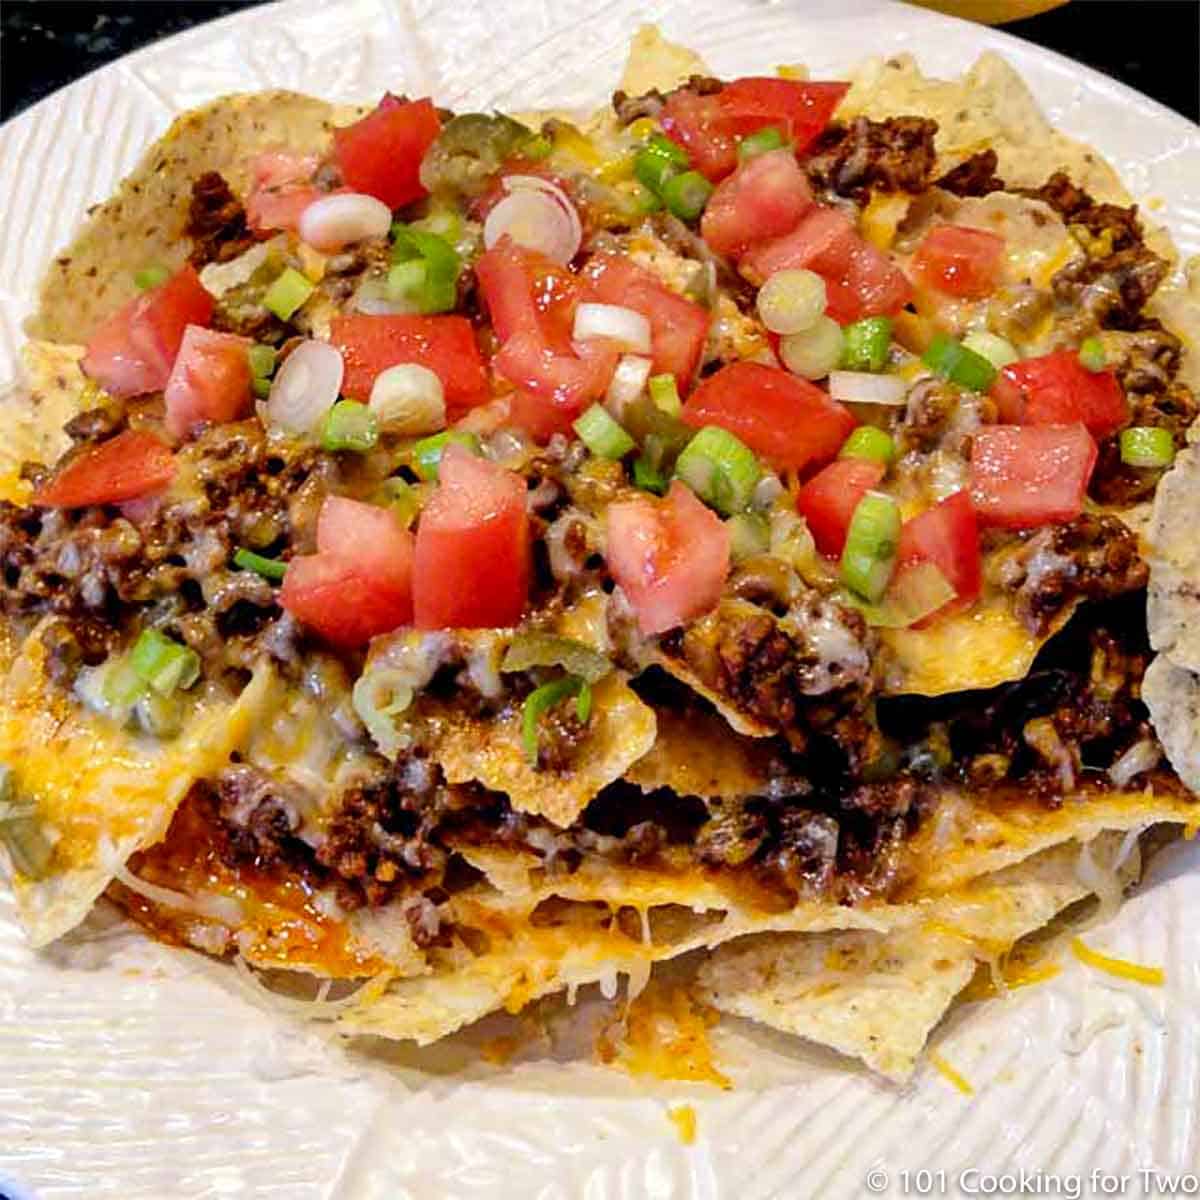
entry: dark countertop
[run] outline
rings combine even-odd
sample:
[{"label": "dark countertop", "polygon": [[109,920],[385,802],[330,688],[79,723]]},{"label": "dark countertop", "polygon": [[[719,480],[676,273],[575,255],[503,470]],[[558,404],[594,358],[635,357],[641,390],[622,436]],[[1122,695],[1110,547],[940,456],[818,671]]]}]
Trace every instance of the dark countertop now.
[{"label": "dark countertop", "polygon": [[[149,41],[262,2],[258,0],[181,0],[177,2],[142,0],[91,3],[78,0],[2,0],[0,14],[0,119],[5,119],[59,87]],[[1074,0],[1065,7],[1006,26],[1009,32],[1092,66],[1151,96],[1193,120],[1200,120],[1200,0]]]}]

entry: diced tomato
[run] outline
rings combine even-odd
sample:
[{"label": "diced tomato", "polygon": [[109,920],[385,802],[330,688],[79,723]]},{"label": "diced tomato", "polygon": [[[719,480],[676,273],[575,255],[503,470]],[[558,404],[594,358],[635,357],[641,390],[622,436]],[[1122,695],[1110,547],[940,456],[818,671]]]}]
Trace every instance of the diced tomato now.
[{"label": "diced tomato", "polygon": [[897,571],[921,562],[929,562],[938,568],[955,590],[956,596],[939,610],[916,624],[920,628],[938,618],[967,607],[979,596],[982,588],[982,569],[977,518],[968,492],[958,491],[902,525],[897,556]]},{"label": "diced tomato", "polygon": [[1083,423],[1058,425],[1022,426],[1003,425],[986,427],[973,435],[970,466],[971,497],[981,524],[1013,529],[1028,528],[1075,519],[1081,512],[1086,491],[1097,457],[1097,447]]},{"label": "diced tomato", "polygon": [[683,484],[675,480],[663,500],[640,498],[610,504],[606,514],[607,563],[615,581],[621,586],[637,614],[639,627],[645,635],[658,634],[700,616],[717,604],[729,568],[731,536],[726,525]]},{"label": "diced tomato", "polygon": [[388,509],[337,496],[326,497],[319,514],[317,533],[318,554],[297,557],[289,563],[280,594],[281,606],[332,644],[349,648],[366,644],[372,638],[412,622],[413,537]]},{"label": "diced tomato", "polygon": [[57,472],[52,480],[32,497],[32,503],[43,506],[69,508],[101,504],[114,504],[144,496],[166,486],[175,474],[175,460],[170,448],[160,439],[143,431],[127,430],[112,439],[93,445],[73,458]]},{"label": "diced tomato", "polygon": [[801,470],[833,458],[857,423],[849,411],[819,387],[784,370],[742,360],[728,365],[702,381],[683,408],[682,420],[695,428],[716,424],[734,434],[778,468]]},{"label": "diced tomato", "polygon": [[375,110],[354,124],[334,131],[334,155],[346,185],[355,191],[373,195],[394,210],[428,194],[420,182],[419,173],[423,157],[440,132],[441,124],[432,101],[427,98],[414,101],[401,100],[389,94],[385,96]]},{"label": "diced tomato", "polygon": [[710,180],[716,182],[733,171],[738,161],[735,135],[726,122],[726,116],[715,95],[701,96],[687,89],[679,89],[668,96],[660,119],[666,134],[688,152],[692,166]]},{"label": "diced tomato", "polygon": [[1097,440],[1102,440],[1119,430],[1129,419],[1127,402],[1119,382],[1111,370],[1092,372],[1083,366],[1075,352],[1064,350],[1039,357],[1021,360],[1003,368],[993,388],[1002,419],[1017,424],[1069,424],[1081,421]]},{"label": "diced tomato", "polygon": [[668,373],[674,375],[681,395],[686,394],[698,367],[708,334],[711,316],[708,310],[671,290],[654,276],[623,255],[603,253],[592,256],[581,273],[581,281],[588,298],[598,302],[628,307],[644,315],[650,321],[652,336],[652,373]]},{"label": "diced tomato", "polygon": [[938,225],[929,231],[916,250],[912,262],[914,272],[926,285],[954,296],[977,299],[987,295],[994,290],[1004,258],[1005,242],[999,235],[981,229],[951,225]]},{"label": "diced tomato", "polygon": [[685,88],[669,94],[661,118],[666,134],[688,151],[694,167],[715,183],[737,167],[737,139],[769,126],[780,127],[798,154],[807,148],[825,127],[849,85],[841,82],[810,82],[751,77],[733,81],[715,95],[702,96]]},{"label": "diced tomato", "polygon": [[706,242],[715,252],[737,258],[755,242],[782,236],[795,229],[801,218],[815,203],[805,175],[789,150],[781,149],[756,156],[741,164],[733,174],[718,185],[703,213],[700,230]]},{"label": "diced tomato", "polygon": [[189,324],[185,331],[182,343],[164,391],[167,429],[176,437],[184,437],[198,422],[226,422],[244,414],[250,407],[252,375],[248,358],[250,339]]},{"label": "diced tomato", "polygon": [[778,126],[792,143],[794,152],[798,154],[806,150],[828,124],[839,103],[849,89],[849,83],[830,81],[801,81],[770,77],[748,77],[731,81],[717,96],[732,132],[741,137],[769,126]]},{"label": "diced tomato", "polygon": [[342,393],[349,398],[367,401],[376,378],[383,370],[400,363],[419,363],[436,373],[442,382],[447,411],[451,420],[490,398],[487,378],[472,326],[467,318],[455,315],[381,315],[357,314],[335,316],[331,324],[330,342],[341,351],[345,365]]},{"label": "diced tomato", "polygon": [[252,230],[261,233],[279,229],[296,230],[301,212],[323,194],[309,184],[320,162],[316,155],[302,155],[277,147],[265,151],[256,156],[251,165],[253,180],[252,189],[246,201],[247,223]]},{"label": "diced tomato", "polygon": [[829,464],[802,487],[797,498],[797,508],[806,521],[819,551],[829,558],[840,558],[854,511],[864,495],[883,479],[886,469],[882,464],[864,459],[846,458]]},{"label": "diced tomato", "polygon": [[113,396],[126,397],[160,390],[165,387],[187,326],[209,324],[213,313],[213,298],[203,287],[194,268],[187,265],[161,285],[133,299],[101,325],[90,338],[82,362],[82,370]]},{"label": "diced tomato", "polygon": [[739,269],[753,283],[760,284],[780,269],[805,268],[823,276],[827,287],[827,312],[837,323],[846,324],[865,316],[894,314],[907,303],[913,293],[907,277],[885,254],[859,236],[848,219],[833,209],[818,207],[810,211],[793,232],[754,247],[740,260]]},{"label": "diced tomato", "polygon": [[452,444],[445,451],[440,462],[438,487],[422,511],[417,532],[415,556],[415,616],[419,629],[511,627],[519,622],[527,602],[531,567],[530,533],[526,506],[526,488],[523,478]]},{"label": "diced tomato", "polygon": [[[524,395],[520,407],[527,421],[526,428],[536,437],[545,428],[560,426],[564,419],[575,417],[590,402],[604,395],[619,355],[609,344],[600,342],[572,344],[571,333],[580,291],[579,278],[541,254],[519,247],[506,236],[483,255],[476,265],[477,280],[501,347],[491,365]],[[533,412],[539,399],[546,409],[540,418]]]}]

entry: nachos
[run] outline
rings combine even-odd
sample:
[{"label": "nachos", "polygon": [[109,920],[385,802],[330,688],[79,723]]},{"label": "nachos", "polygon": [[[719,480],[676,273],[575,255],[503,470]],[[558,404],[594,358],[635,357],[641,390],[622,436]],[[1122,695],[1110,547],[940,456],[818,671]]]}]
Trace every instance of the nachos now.
[{"label": "nachos", "polygon": [[710,1003],[855,1053],[893,1077],[910,1072],[927,1034],[976,968],[1108,881],[1128,882],[1137,830],[1200,815],[1166,758],[1140,696],[1147,663],[1145,514],[1197,411],[1184,376],[1188,307],[1164,322],[1174,254],[1095,154],[1048,127],[1011,68],[987,55],[959,82],[926,80],[906,58],[867,63],[848,81],[808,81],[798,69],[728,81],[644,29],[611,106],[587,119],[456,112],[393,94],[354,112],[285,92],[228,98],[181,118],[47,272],[25,352],[31,395],[6,400],[0,535],[3,588],[0,829],[22,918],[37,945],[63,935],[105,894],[157,938],[229,960],[250,977],[324,979],[306,1010],[347,1032],[432,1042],[490,1012],[624,974],[635,992],[660,960],[708,950],[699,983]]}]

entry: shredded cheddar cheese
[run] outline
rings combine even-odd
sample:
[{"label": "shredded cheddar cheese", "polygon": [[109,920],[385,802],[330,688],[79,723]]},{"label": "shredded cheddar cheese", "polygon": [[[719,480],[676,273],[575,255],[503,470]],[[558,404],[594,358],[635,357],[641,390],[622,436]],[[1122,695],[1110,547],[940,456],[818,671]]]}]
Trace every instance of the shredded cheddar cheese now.
[{"label": "shredded cheddar cheese", "polygon": [[963,1094],[969,1096],[974,1094],[974,1089],[967,1079],[939,1054],[930,1049],[927,1056],[930,1063],[950,1084]]},{"label": "shredded cheddar cheese", "polygon": [[693,1105],[685,1104],[671,1107],[668,1111],[668,1117],[674,1125],[681,1144],[690,1146],[694,1144],[696,1135],[696,1115]]},{"label": "shredded cheddar cheese", "polygon": [[1129,980],[1148,986],[1160,987],[1165,984],[1166,977],[1164,968],[1147,966],[1108,956],[1089,948],[1080,938],[1073,938],[1072,943],[1073,954],[1084,964],[1117,978]]}]

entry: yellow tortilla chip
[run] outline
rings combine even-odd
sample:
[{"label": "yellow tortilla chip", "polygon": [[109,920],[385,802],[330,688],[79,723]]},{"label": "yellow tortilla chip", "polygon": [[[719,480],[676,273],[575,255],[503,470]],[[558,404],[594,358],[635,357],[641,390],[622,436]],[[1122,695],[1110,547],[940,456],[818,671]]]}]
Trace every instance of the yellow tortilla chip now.
[{"label": "yellow tortilla chip", "polygon": [[[1148,708],[1153,725],[1171,764],[1181,779],[1193,792],[1200,793],[1200,677],[1193,671],[1178,665],[1169,655],[1160,654],[1152,661],[1145,674],[1142,685],[1142,697]],[[1195,814],[1185,820],[1195,821],[1200,819],[1200,803]]]},{"label": "yellow tortilla chip", "polygon": [[562,773],[530,765],[523,743],[519,711],[496,718],[477,718],[452,706],[422,699],[408,724],[427,721],[435,747],[433,753],[450,783],[479,782],[490,789],[505,793],[516,810],[545,818],[563,827],[571,824],[601,789],[621,776],[655,743],[655,715],[617,674],[611,674],[593,686],[592,715],[587,734],[579,746],[573,769]]},{"label": "yellow tortilla chip", "polygon": [[[700,968],[700,996],[719,1010],[758,1021],[862,1059],[869,1067],[899,1082],[910,1077],[932,1030],[974,974],[979,961],[993,961],[1021,937],[1041,927],[1090,891],[1075,872],[1080,849],[1072,842],[970,885],[962,891],[914,907],[911,921],[893,931],[754,936],[723,946]],[[1119,849],[1120,837],[1100,837],[1092,852],[1110,863]]]},{"label": "yellow tortilla chip", "polygon": [[237,194],[246,195],[251,185],[251,159],[271,146],[286,146],[299,154],[325,150],[333,125],[351,122],[361,110],[335,107],[324,101],[286,91],[267,91],[223,98],[178,117],[166,134],[150,147],[113,197],[96,208],[70,245],[55,258],[41,284],[38,309],[25,326],[32,337],[61,342],[84,342],[99,323],[137,293],[133,272],[153,263],[174,271],[183,266],[190,248],[183,236],[193,180],[205,171],[219,171]]}]

